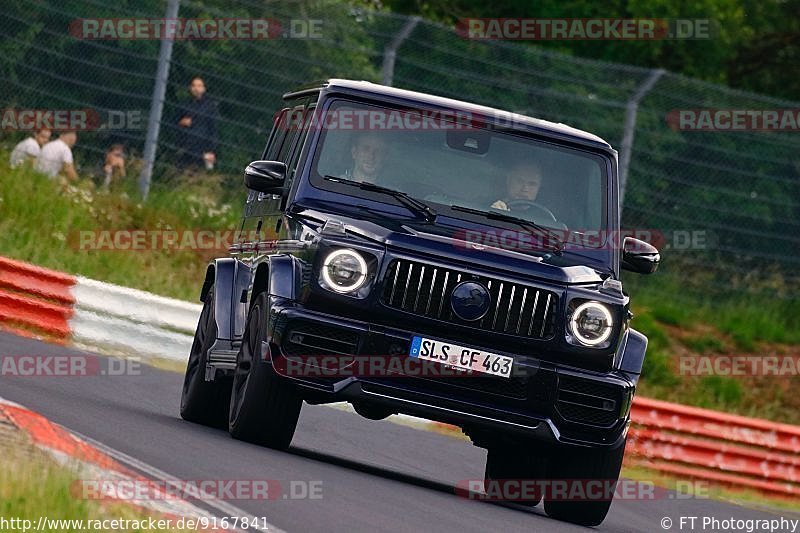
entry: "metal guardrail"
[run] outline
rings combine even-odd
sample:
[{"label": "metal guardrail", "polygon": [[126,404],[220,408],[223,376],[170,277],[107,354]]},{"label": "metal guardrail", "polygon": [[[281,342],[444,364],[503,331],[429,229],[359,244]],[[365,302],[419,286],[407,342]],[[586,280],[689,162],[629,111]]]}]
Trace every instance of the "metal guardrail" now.
[{"label": "metal guardrail", "polygon": [[74,342],[106,351],[149,358],[156,357],[164,359],[185,362],[190,350],[202,305],[163,297],[142,291],[89,279],[78,277],[72,292],[76,299],[74,316],[70,320]]}]

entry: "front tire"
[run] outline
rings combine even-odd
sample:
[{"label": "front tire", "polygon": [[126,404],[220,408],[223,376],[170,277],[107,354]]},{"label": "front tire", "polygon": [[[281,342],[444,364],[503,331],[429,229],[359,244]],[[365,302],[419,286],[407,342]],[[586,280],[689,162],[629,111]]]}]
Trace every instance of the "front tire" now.
[{"label": "front tire", "polygon": [[552,480],[570,480],[574,482],[586,484],[590,479],[603,481],[604,489],[609,488],[607,499],[563,500],[553,500],[545,498],[544,509],[549,517],[585,526],[596,526],[603,522],[609,510],[620,472],[625,449],[626,440],[616,447],[608,450],[566,451],[556,455],[550,465],[548,477]]},{"label": "front tire", "polygon": [[514,487],[515,491],[518,483],[521,491],[519,496],[507,501],[531,507],[538,505],[542,497],[540,487],[534,484],[545,476],[546,457],[542,455],[526,450],[511,448],[503,446],[493,446],[488,449],[484,480],[484,489],[490,498],[494,494],[505,494]]},{"label": "front tire", "polygon": [[198,322],[186,368],[181,398],[180,415],[185,420],[213,427],[222,428],[226,427],[231,388],[230,380],[220,377],[212,381],[205,381],[205,372],[209,349],[217,339],[217,326],[214,317],[214,288],[212,284],[204,299],[204,304]]},{"label": "front tire", "polygon": [[275,374],[269,362],[262,361],[261,346],[267,339],[267,321],[269,317],[269,300],[266,292],[262,292],[256,298],[249,312],[242,343],[237,358],[230,401],[229,420],[228,426],[231,436],[237,439],[281,450],[288,449],[295,430],[302,404],[302,400],[295,388],[289,381]]}]

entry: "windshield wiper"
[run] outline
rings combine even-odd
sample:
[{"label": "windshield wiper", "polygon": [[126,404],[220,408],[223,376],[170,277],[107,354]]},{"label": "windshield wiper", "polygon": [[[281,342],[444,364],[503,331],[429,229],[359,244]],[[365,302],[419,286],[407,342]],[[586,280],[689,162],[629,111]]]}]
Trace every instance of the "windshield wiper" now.
[{"label": "windshield wiper", "polygon": [[423,217],[427,223],[431,223],[435,221],[437,214],[433,209],[423,202],[411,196],[404,192],[366,182],[361,182],[331,175],[325,175],[324,179],[330,181],[341,183],[346,185],[355,186],[363,190],[381,193],[391,196],[398,200],[401,204],[414,213]]},{"label": "windshield wiper", "polygon": [[552,252],[558,255],[562,255],[564,247],[564,243],[556,233],[536,223],[520,217],[491,211],[484,211],[477,209],[456,205],[449,206],[454,210],[483,216],[489,219],[503,221],[516,224],[524,229],[533,230],[551,240],[556,244],[553,245]]}]

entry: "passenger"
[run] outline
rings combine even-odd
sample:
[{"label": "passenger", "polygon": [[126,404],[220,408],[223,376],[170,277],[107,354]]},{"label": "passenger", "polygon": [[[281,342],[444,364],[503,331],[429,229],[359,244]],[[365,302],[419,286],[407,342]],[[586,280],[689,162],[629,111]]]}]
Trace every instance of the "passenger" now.
[{"label": "passenger", "polygon": [[345,171],[344,177],[351,180],[370,183],[376,183],[378,179],[388,149],[386,141],[378,135],[373,133],[366,133],[358,136],[353,143],[351,147],[351,156],[353,160],[353,164],[351,168]]}]

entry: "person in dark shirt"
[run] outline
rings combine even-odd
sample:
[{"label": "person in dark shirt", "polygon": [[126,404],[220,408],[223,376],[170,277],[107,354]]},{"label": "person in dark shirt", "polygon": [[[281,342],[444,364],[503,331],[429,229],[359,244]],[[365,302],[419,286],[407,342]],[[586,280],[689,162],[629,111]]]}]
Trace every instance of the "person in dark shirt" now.
[{"label": "person in dark shirt", "polygon": [[217,103],[206,94],[206,87],[203,79],[199,76],[194,76],[189,82],[189,91],[193,99],[181,108],[181,117],[178,122],[181,132],[179,145],[183,150],[179,160],[179,167],[204,167],[211,171],[216,163],[216,155],[218,139],[217,124],[219,117]]},{"label": "person in dark shirt", "polygon": [[529,207],[525,205],[525,202],[532,203],[536,200],[542,183],[542,171],[540,167],[534,163],[530,162],[522,162],[513,166],[507,175],[505,181],[506,193],[503,198],[497,200],[489,207],[506,211],[513,209],[507,205],[517,203],[519,209],[525,210]]}]

